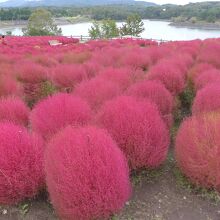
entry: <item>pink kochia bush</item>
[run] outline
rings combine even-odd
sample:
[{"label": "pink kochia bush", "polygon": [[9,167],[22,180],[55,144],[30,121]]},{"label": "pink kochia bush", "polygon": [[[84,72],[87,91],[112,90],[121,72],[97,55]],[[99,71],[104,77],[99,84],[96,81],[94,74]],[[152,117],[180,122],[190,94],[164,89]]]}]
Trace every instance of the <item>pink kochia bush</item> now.
[{"label": "pink kochia bush", "polygon": [[28,83],[36,83],[41,82],[46,80],[48,76],[47,75],[48,71],[47,68],[43,67],[40,65],[33,62],[27,61],[26,62],[20,63],[18,63],[15,67],[15,72],[17,73],[17,77],[20,81]]},{"label": "pink kochia bush", "polygon": [[29,117],[29,109],[21,99],[17,97],[7,97],[9,98],[4,98],[0,99],[0,121],[10,121],[16,124],[26,126],[28,125]]},{"label": "pink kochia bush", "polygon": [[0,175],[0,204],[15,204],[27,198],[31,198],[35,196],[44,185],[43,158],[43,141],[39,136],[35,135],[30,135],[26,129],[8,122],[6,123],[0,123],[0,168],[1,166]]},{"label": "pink kochia bush", "polygon": [[58,131],[63,128],[69,125],[79,126],[84,125],[90,120],[91,112],[89,105],[83,100],[81,98],[75,97],[73,95],[62,93],[60,93],[53,96],[47,98],[38,103],[34,108],[31,113],[30,117],[31,125],[33,130],[41,135],[46,141]]},{"label": "pink kochia bush", "polygon": [[23,92],[22,87],[18,83],[12,76],[8,75],[0,75],[0,96],[4,96],[4,97],[13,95],[14,96],[21,96]]},{"label": "pink kochia bush", "polygon": [[196,96],[193,103],[192,110],[193,114],[197,114],[205,112],[218,111],[220,110],[220,83],[212,83],[214,84],[210,84],[205,87],[197,92]]},{"label": "pink kochia bush", "polygon": [[211,83],[213,83],[218,82],[220,85],[220,70],[214,68],[203,72],[196,78],[194,83],[195,85],[196,90],[202,89],[203,88],[207,85]]},{"label": "pink kochia bush", "polygon": [[101,71],[100,72],[100,78],[101,76],[104,80],[111,81],[118,84],[120,88],[120,89],[125,90],[134,83],[144,79],[145,75],[143,71],[139,70],[134,70],[130,68],[125,67],[123,68],[114,68],[108,67],[110,68],[106,68]]},{"label": "pink kochia bush", "polygon": [[87,79],[86,72],[85,68],[81,65],[77,64],[61,64],[63,65],[58,65],[58,66],[54,68],[52,76],[51,75],[52,80],[56,86],[63,88],[68,88],[73,89],[75,85],[79,83],[83,80]]},{"label": "pink kochia bush", "polygon": [[171,93],[171,94],[175,96],[179,94],[183,91],[185,86],[185,82],[183,73],[181,73],[180,69],[175,65],[170,63],[170,64],[165,61],[161,61],[158,63],[150,69],[148,75],[148,79],[155,80],[159,81],[164,84],[164,85]]},{"label": "pink kochia bush", "polygon": [[131,185],[129,179],[129,174],[127,162],[123,154],[112,139],[108,133],[104,130],[93,127],[75,128],[69,126],[55,135],[48,144],[45,155],[45,160],[46,180],[51,200],[58,214],[62,220],[71,220],[75,219],[80,220],[103,219],[107,219],[112,215],[118,212],[129,198],[131,193]]},{"label": "pink kochia bush", "polygon": [[80,97],[88,102],[93,110],[98,110],[104,102],[115,97],[116,96],[120,94],[120,89],[118,85],[110,81],[108,81],[99,77],[97,77],[87,81],[85,81],[78,85],[74,91],[74,93],[73,94]]},{"label": "pink kochia bush", "polygon": [[155,105],[149,101],[137,101],[135,98],[127,96],[121,96],[107,102],[100,111],[97,116],[97,121],[98,125],[107,129],[122,150],[125,154],[129,162],[130,168],[133,169],[144,168],[142,167],[153,168],[158,167],[165,159],[167,154],[169,143],[169,137],[168,130],[166,126],[161,118],[160,114]]},{"label": "pink kochia bush", "polygon": [[210,64],[206,63],[196,63],[189,72],[188,74],[188,78],[193,81],[196,80],[196,79],[202,72],[210,70],[214,68],[215,67]]},{"label": "pink kochia bush", "polygon": [[139,82],[135,84],[129,88],[126,94],[133,96],[139,99],[148,100],[148,99],[155,103],[157,105],[158,109],[169,128],[172,124],[172,112],[174,103],[173,102],[173,98],[171,94],[165,87],[162,83],[156,81],[150,80],[144,80],[146,81]]},{"label": "pink kochia bush", "polygon": [[220,115],[215,113],[209,113],[191,117],[184,121],[179,130],[176,141],[175,152],[177,163],[182,172],[194,183],[202,186],[210,188],[214,188],[220,192],[220,160],[219,162],[220,154]]}]

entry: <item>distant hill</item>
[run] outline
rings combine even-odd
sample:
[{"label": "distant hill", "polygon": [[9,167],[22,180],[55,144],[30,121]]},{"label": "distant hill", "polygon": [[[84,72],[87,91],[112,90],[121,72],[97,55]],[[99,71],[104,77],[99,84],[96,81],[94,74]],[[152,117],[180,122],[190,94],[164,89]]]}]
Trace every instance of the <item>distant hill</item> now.
[{"label": "distant hill", "polygon": [[1,3],[0,2],[0,7],[28,7],[47,6],[55,6],[59,7],[60,6],[92,6],[118,4],[125,4],[129,5],[134,4],[142,4],[145,6],[155,6],[156,4],[154,3],[142,1],[128,0],[61,0],[63,1],[57,0],[8,0],[8,1]]}]

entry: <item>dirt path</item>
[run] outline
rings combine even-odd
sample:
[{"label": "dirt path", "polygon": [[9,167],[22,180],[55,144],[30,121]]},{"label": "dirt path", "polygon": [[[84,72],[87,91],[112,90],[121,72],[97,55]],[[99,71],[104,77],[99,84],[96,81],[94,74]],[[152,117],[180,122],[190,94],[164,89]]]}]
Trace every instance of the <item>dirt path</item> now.
[{"label": "dirt path", "polygon": [[[133,177],[134,186],[133,196],[124,209],[119,215],[112,218],[114,220],[220,220],[220,199],[218,195],[213,192],[200,191],[196,193],[183,177],[177,172],[173,162],[172,159],[161,169],[156,171],[147,172],[145,171],[140,174]],[[58,220],[51,205],[44,199],[39,199],[31,202],[27,202],[22,205],[15,207],[1,207],[0,212],[0,220]]]}]

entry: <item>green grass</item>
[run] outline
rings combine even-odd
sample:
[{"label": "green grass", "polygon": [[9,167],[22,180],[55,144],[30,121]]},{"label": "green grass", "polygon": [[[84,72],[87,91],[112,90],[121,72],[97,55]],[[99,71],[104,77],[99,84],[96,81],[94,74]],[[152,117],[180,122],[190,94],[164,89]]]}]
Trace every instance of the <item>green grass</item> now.
[{"label": "green grass", "polygon": [[41,86],[41,95],[42,97],[46,97],[53,94],[57,91],[56,87],[49,81],[46,81],[42,83]]},{"label": "green grass", "polygon": [[143,180],[146,182],[151,183],[156,181],[159,177],[163,175],[166,169],[166,165],[163,165],[156,169],[144,169],[136,171],[133,171],[131,178],[133,186],[135,186],[140,185]]},{"label": "green grass", "polygon": [[29,211],[30,207],[30,203],[26,201],[27,202],[24,202],[20,204],[19,203],[18,209],[19,207],[19,213],[20,211],[21,215],[25,216]]},{"label": "green grass", "polygon": [[187,190],[191,193],[195,194],[200,197],[206,199],[210,200],[213,204],[218,205],[220,204],[220,193],[213,189],[207,189],[200,186],[198,186],[190,182],[190,180],[182,174],[178,167],[175,166],[172,170],[176,180],[178,186]]}]

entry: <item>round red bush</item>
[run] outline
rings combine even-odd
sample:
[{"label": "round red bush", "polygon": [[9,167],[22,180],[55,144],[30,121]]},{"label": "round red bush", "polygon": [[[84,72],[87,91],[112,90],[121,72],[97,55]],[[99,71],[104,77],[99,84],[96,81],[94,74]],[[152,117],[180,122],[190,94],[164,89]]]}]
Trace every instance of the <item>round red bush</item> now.
[{"label": "round red bush", "polygon": [[172,118],[173,102],[173,98],[169,91],[168,91],[162,83],[155,81],[147,80],[135,84],[128,89],[127,94],[135,97],[139,99],[150,100],[156,104],[161,115],[168,126],[169,128],[172,124]]},{"label": "round red bush", "polygon": [[130,68],[125,67],[123,68],[113,68],[109,67],[104,69],[100,72],[100,77],[101,77],[106,80],[111,81],[119,85],[119,87],[123,90],[125,90],[134,83],[144,79],[145,75],[143,71],[139,70],[134,70]]},{"label": "round red bush", "polygon": [[219,82],[220,84],[220,70],[214,68],[203,72],[196,78],[194,83],[195,85],[196,90],[202,89],[203,88],[207,85],[211,83]]},{"label": "round red bush", "polygon": [[35,196],[44,185],[44,175],[42,163],[43,161],[43,142],[38,135],[30,136],[26,129],[8,122],[9,123],[0,123],[0,168],[1,166],[0,175],[0,204],[14,204],[19,202],[27,198],[31,198]]},{"label": "round red bush", "polygon": [[214,68],[213,67],[211,64],[205,63],[196,63],[193,68],[189,71],[188,75],[189,79],[193,81],[197,79],[196,78],[202,73],[200,72],[203,72]]},{"label": "round red bush", "polygon": [[17,77],[20,81],[30,83],[36,83],[41,82],[46,80],[48,76],[47,77],[48,72],[47,68],[43,67],[40,65],[33,62],[26,62],[28,61],[21,63],[17,64],[15,71],[16,71],[17,75]]},{"label": "round red bush", "polygon": [[148,51],[147,49],[138,47],[140,48],[133,48],[132,50],[128,51],[121,57],[122,61],[120,62],[124,65],[122,66],[128,66],[132,68],[133,69],[138,69],[147,70],[151,64],[151,58],[149,54],[147,53]]},{"label": "round red bush", "polygon": [[12,77],[9,75],[0,75],[0,96],[10,96],[12,95],[17,96],[21,96],[23,92],[22,88],[18,82]]},{"label": "round red bush", "polygon": [[60,93],[53,96],[47,98],[36,104],[30,115],[30,119],[33,130],[42,135],[43,138],[47,140],[58,131],[64,127],[68,125],[74,125],[78,126],[85,125],[89,120],[91,115],[91,111],[89,105],[83,100],[81,98],[75,97],[73,95],[62,93]]},{"label": "round red bush", "polygon": [[114,83],[103,79],[99,77],[97,77],[88,81],[85,81],[79,84],[74,91],[74,95],[78,96],[87,101],[93,110],[98,110],[104,102],[111,99],[120,94],[120,90],[118,85]]},{"label": "round red bush", "polygon": [[92,79],[91,78],[96,76],[103,67],[101,67],[101,65],[96,61],[97,62],[93,61],[89,61],[85,63],[84,62],[84,66],[86,73],[86,74],[88,77],[88,79]]},{"label": "round red bush", "polygon": [[12,97],[7,97],[9,98],[4,98],[0,99],[0,121],[10,121],[17,124],[21,125],[26,126],[28,125],[29,111],[28,107],[25,104],[20,98]]},{"label": "round red bush", "polygon": [[180,128],[178,132],[176,141],[175,152],[177,163],[182,172],[194,183],[202,186],[210,188],[214,188],[220,191],[220,165],[219,161],[220,155],[220,115],[213,113],[208,113],[208,114],[196,116],[191,117],[184,121]]},{"label": "round red bush", "polygon": [[198,58],[197,57],[198,62],[202,62],[200,63],[206,62],[214,66],[219,69],[220,67],[219,52],[220,54],[220,44],[218,40],[212,39],[208,39],[203,42],[203,46],[200,51]]},{"label": "round red bush", "polygon": [[115,140],[119,146],[125,154],[129,162],[131,169],[135,169],[144,167],[153,168],[158,166],[164,161],[166,157],[169,144],[169,137],[168,130],[166,126],[161,118],[160,114],[155,105],[149,101],[138,101],[133,97],[126,96],[122,96],[114,99],[105,103],[100,111],[97,116],[97,123],[102,127],[106,128]]},{"label": "round red bush", "polygon": [[69,126],[54,136],[51,140],[46,150],[45,157],[46,180],[51,200],[58,214],[62,220],[83,219],[83,220],[98,219],[106,219],[119,211],[130,197],[131,187],[129,180],[129,174],[127,162],[123,154],[112,139],[108,133],[104,130],[93,127],[80,128],[78,129]]},{"label": "round red bush", "polygon": [[205,87],[197,92],[196,96],[193,103],[192,110],[193,114],[196,114],[204,112],[216,111],[220,110],[220,83],[212,83],[214,84],[210,84]]},{"label": "round red bush", "polygon": [[185,84],[184,76],[181,72],[179,68],[175,65],[170,63],[168,66],[168,63],[166,61],[162,61],[160,62],[151,68],[148,74],[148,79],[155,80],[159,81],[164,84],[164,85],[171,93],[174,96],[179,94],[184,90]]},{"label": "round red bush", "polygon": [[173,109],[173,98],[169,91],[167,90],[163,84],[157,81],[145,80],[146,81],[139,82],[135,84],[128,89],[127,94],[135,97],[139,99],[149,99],[156,104],[158,108],[162,115],[165,115],[171,113]]},{"label": "round red bush", "polygon": [[75,85],[86,79],[87,79],[87,77],[85,69],[82,65],[72,64],[63,64],[61,65],[57,65],[59,66],[55,67],[51,78],[55,85],[62,88],[74,88]]}]

